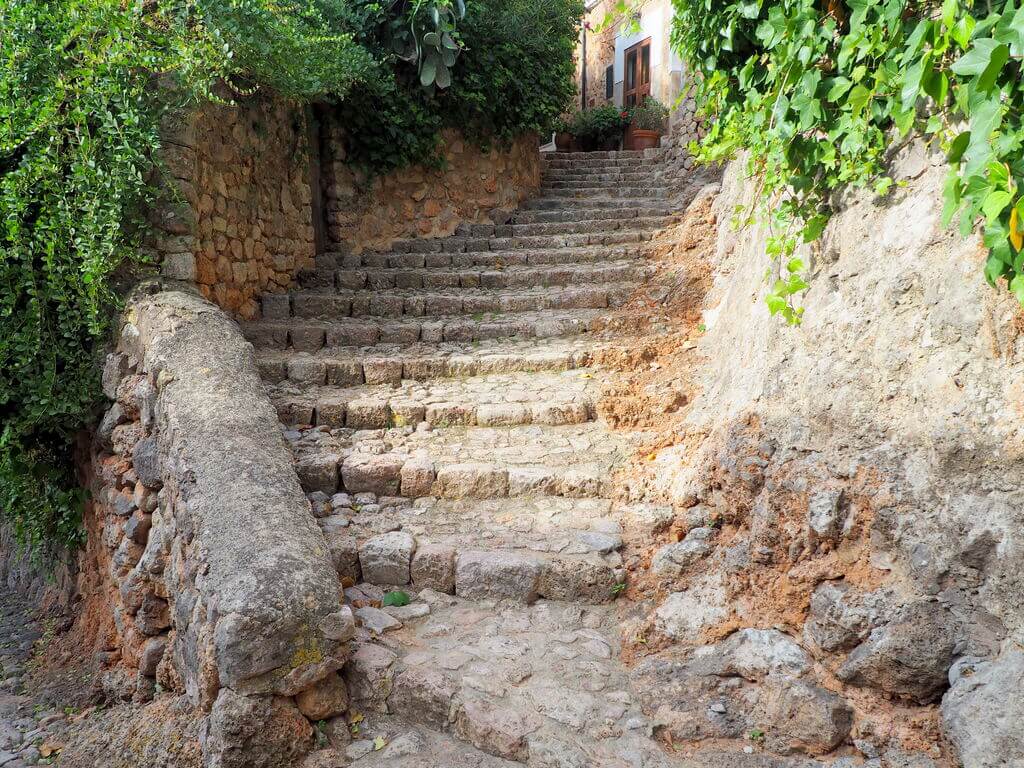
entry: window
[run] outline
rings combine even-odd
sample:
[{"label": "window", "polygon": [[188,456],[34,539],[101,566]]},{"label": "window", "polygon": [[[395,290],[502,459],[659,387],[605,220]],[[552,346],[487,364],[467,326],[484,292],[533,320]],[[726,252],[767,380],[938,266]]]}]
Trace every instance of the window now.
[{"label": "window", "polygon": [[605,98],[610,101],[614,96],[614,65],[610,65],[606,67],[605,78]]},{"label": "window", "polygon": [[644,101],[651,92],[651,37],[627,49],[625,53],[625,65],[623,98],[625,106],[633,106]]}]

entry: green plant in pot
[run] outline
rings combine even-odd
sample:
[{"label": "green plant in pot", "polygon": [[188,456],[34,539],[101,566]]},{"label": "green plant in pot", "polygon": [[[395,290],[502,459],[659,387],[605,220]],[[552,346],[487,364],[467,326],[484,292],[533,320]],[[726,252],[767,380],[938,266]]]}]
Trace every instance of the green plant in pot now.
[{"label": "green plant in pot", "polygon": [[583,151],[611,150],[618,149],[627,123],[628,113],[621,110],[612,104],[607,104],[576,113],[572,121],[572,133]]},{"label": "green plant in pot", "polygon": [[626,139],[627,149],[640,150],[655,148],[659,146],[661,137],[664,133],[670,111],[662,104],[655,99],[648,97],[639,105],[632,108],[629,113],[629,128]]}]

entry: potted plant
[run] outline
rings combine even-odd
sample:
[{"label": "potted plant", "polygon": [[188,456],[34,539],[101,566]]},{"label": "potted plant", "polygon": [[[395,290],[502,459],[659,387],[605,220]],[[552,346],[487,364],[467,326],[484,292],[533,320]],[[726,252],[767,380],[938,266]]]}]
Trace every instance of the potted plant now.
[{"label": "potted plant", "polygon": [[656,148],[659,146],[669,114],[669,110],[655,99],[648,97],[640,104],[632,108],[629,112],[629,128],[626,135],[626,149],[641,150]]},{"label": "potted plant", "polygon": [[575,113],[572,123],[572,132],[579,144],[581,149],[585,151],[612,150],[618,149],[626,126],[625,113],[621,111],[611,103]]},{"label": "potted plant", "polygon": [[557,151],[562,152],[566,152],[573,151],[574,145],[574,137],[572,131],[572,127],[571,120],[565,117],[559,117],[554,124],[555,143]]}]

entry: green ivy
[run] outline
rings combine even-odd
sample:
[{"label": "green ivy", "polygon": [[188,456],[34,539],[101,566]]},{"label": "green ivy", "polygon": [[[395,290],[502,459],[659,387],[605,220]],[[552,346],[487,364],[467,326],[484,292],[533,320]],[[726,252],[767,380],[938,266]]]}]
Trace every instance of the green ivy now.
[{"label": "green ivy", "polygon": [[118,276],[140,262],[138,248],[147,204],[157,192],[152,185],[162,116],[169,110],[208,98],[214,85],[224,80],[242,88],[265,79],[289,96],[315,96],[327,89],[340,92],[368,69],[373,59],[345,34],[332,34],[313,6],[224,1],[147,3],[116,0],[0,0],[0,57],[0,373],[0,514],[37,555],[52,545],[73,545],[79,540],[82,494],[71,469],[74,437],[95,418],[99,407],[98,358],[108,339],[118,298],[113,287]]},{"label": "green ivy", "polygon": [[829,220],[831,192],[844,186],[869,187],[884,197],[894,186],[885,169],[890,149],[917,134],[936,141],[946,151],[951,169],[945,193],[945,220],[957,220],[965,236],[979,226],[989,253],[984,275],[992,285],[1005,284],[1024,304],[1024,200],[1020,193],[1024,172],[1024,86],[1021,79],[1021,60],[1024,55],[1024,10],[1011,1],[974,4],[967,2],[909,2],[898,0],[739,0],[725,3],[708,0],[672,0],[676,11],[671,40],[693,73],[700,110],[714,118],[707,136],[695,150],[704,161],[728,159],[742,149],[749,153],[749,169],[760,184],[761,214],[770,224],[769,252],[773,282],[767,298],[770,311],[797,325],[803,315],[794,297],[808,286],[800,276],[804,264],[793,257],[799,244],[816,240]]},{"label": "green ivy", "polygon": [[0,0],[0,349],[0,515],[37,554],[53,545],[73,545],[80,539],[82,495],[72,469],[72,444],[100,413],[99,358],[109,339],[119,300],[115,287],[143,266],[138,247],[145,229],[145,211],[159,195],[160,126],[167,112],[266,88],[295,101],[330,100],[343,106],[361,138],[353,156],[385,169],[436,157],[439,129],[456,124],[481,141],[544,129],[571,98],[571,58],[579,9],[577,0],[478,0],[465,5],[457,0]]}]

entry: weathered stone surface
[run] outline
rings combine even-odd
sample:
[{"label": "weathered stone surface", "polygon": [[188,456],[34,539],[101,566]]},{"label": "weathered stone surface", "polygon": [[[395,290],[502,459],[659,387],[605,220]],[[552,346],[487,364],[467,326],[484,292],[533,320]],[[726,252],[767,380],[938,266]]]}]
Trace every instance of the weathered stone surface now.
[{"label": "weathered stone surface", "polygon": [[387,700],[392,691],[394,675],[394,667],[397,657],[395,653],[377,644],[364,644],[357,648],[345,666],[344,675],[353,702],[364,709],[380,712],[386,711]]},{"label": "weathered stone surface", "polygon": [[770,726],[766,732],[767,745],[772,751],[784,754],[794,751],[806,752],[812,754],[824,754],[835,748],[849,735],[853,721],[853,708],[839,696],[814,685],[798,681],[788,681],[780,685],[771,686],[764,707],[764,722]]},{"label": "weathered stone surface", "polygon": [[412,560],[411,569],[411,579],[417,588],[426,588],[445,593],[454,593],[456,585],[455,560],[457,554],[454,548],[448,545],[438,544],[427,544],[418,546]]},{"label": "weathered stone surface", "polygon": [[403,464],[400,471],[400,491],[402,496],[413,498],[429,496],[432,492],[435,476],[434,463],[427,458],[421,457],[413,457]]},{"label": "weathered stone surface", "polygon": [[132,450],[132,464],[139,479],[147,488],[157,488],[161,483],[161,469],[156,440],[152,438],[146,438],[139,441]]},{"label": "weathered stone surface", "polygon": [[525,603],[531,603],[537,598],[540,579],[543,567],[539,559],[530,556],[498,551],[470,551],[460,551],[456,558],[456,593],[461,597],[471,599],[502,598],[515,600]]},{"label": "weathered stone surface", "polygon": [[987,660],[964,658],[954,664],[949,675],[951,687],[942,700],[941,712],[945,734],[952,744],[962,765],[974,768],[999,768],[1024,764],[1024,736],[1021,731],[1024,714],[1024,651],[1010,645],[997,659]]},{"label": "weathered stone surface", "polygon": [[808,671],[811,666],[811,658],[796,642],[778,630],[743,629],[734,633],[721,642],[698,649],[694,657],[694,667],[702,673],[723,676],[737,675],[752,681],[759,681],[770,675],[797,677]]},{"label": "weathered stone surface", "polygon": [[658,549],[652,558],[651,565],[651,570],[658,575],[670,577],[678,577],[689,567],[708,554],[711,546],[704,540],[688,540],[666,545]]},{"label": "weathered stone surface", "polygon": [[884,605],[886,599],[884,595],[861,595],[842,582],[823,582],[815,590],[811,598],[809,614],[804,629],[804,637],[825,651],[849,650],[866,638],[873,627],[877,625],[885,614]]},{"label": "weathered stone surface", "polygon": [[329,719],[344,712],[348,709],[349,698],[347,689],[343,680],[336,674],[331,674],[296,696],[295,701],[297,707],[302,714],[312,722]]},{"label": "weathered stone surface", "polygon": [[842,490],[826,490],[812,494],[809,499],[807,523],[810,534],[813,540],[835,540],[841,532],[843,523],[841,505],[843,498]]},{"label": "weathered stone surface", "polygon": [[464,703],[458,713],[454,726],[455,733],[461,738],[486,752],[510,760],[525,762],[529,755],[527,737],[537,727],[530,724],[524,714],[513,710],[496,706],[486,701],[469,700]]},{"label": "weathered stone surface", "polygon": [[452,499],[469,498],[489,498],[506,496],[508,492],[508,474],[505,470],[486,463],[465,463],[446,466],[438,470],[436,478],[436,491],[439,496]]},{"label": "weathered stone surface", "polygon": [[712,576],[699,580],[689,589],[684,592],[673,592],[656,610],[655,614],[657,627],[671,638],[695,640],[701,632],[724,620],[728,615],[725,593],[721,581]]},{"label": "weathered stone surface", "polygon": [[957,623],[949,611],[936,602],[918,601],[899,610],[888,623],[872,631],[866,640],[852,651],[837,673],[840,679],[855,685],[874,687],[891,694],[911,699],[920,703],[928,703],[936,699],[948,685],[947,673],[953,661],[958,632]]},{"label": "weathered stone surface", "polygon": [[613,589],[618,581],[614,568],[597,554],[572,558],[555,558],[545,563],[538,586],[538,593],[545,598],[554,600],[583,601],[591,603],[610,602],[615,596]]},{"label": "weathered stone surface", "polygon": [[393,690],[388,700],[389,707],[404,718],[437,728],[445,728],[452,718],[453,700],[457,691],[455,684],[448,677],[438,670],[424,667],[414,667],[404,671],[395,678]]},{"label": "weathered stone surface", "polygon": [[359,620],[360,624],[372,633],[379,635],[383,633],[401,628],[402,622],[396,619],[386,612],[377,608],[370,606],[358,608],[355,612],[355,616]]},{"label": "weathered stone surface", "polygon": [[244,697],[224,687],[215,702],[207,724],[204,753],[211,756],[206,763],[212,768],[276,768],[289,764],[309,750],[313,742],[313,729],[309,722],[289,700],[281,697]]},{"label": "weathered stone surface", "polygon": [[[122,334],[122,345],[157,383],[159,421],[155,424],[156,444],[163,468],[164,496],[180,530],[190,531],[192,552],[203,557],[188,568],[167,569],[167,589],[174,602],[174,613],[162,598],[145,598],[135,619],[141,631],[155,634],[174,625],[175,651],[184,688],[196,704],[213,706],[204,750],[209,766],[284,764],[308,748],[311,737],[307,720],[274,693],[292,695],[300,681],[314,682],[341,664],[343,640],[328,638],[327,620],[340,606],[339,584],[322,535],[310,514],[274,411],[260,381],[251,345],[242,338],[235,323],[202,299],[179,293],[163,293],[139,298],[131,306],[132,323]],[[164,539],[153,528],[145,551],[160,552]],[[315,659],[303,656],[310,646],[318,649]]]},{"label": "weathered stone surface", "polygon": [[403,457],[390,454],[379,455],[361,454],[354,454],[346,458],[342,466],[342,477],[345,490],[351,493],[369,492],[382,496],[397,496],[400,492],[402,468],[405,462]]},{"label": "weathered stone surface", "polygon": [[408,533],[396,531],[379,535],[368,540],[360,547],[359,558],[363,578],[369,583],[381,585],[404,585],[410,582],[410,567],[416,546],[415,538]]}]

